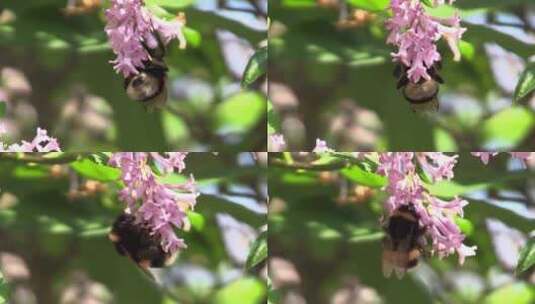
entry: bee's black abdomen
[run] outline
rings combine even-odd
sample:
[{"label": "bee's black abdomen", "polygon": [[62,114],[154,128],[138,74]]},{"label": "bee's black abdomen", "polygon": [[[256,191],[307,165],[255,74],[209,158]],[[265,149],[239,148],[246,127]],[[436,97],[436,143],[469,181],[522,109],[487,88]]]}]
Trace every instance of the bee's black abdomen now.
[{"label": "bee's black abdomen", "polygon": [[139,265],[150,265],[150,267],[163,267],[165,264],[167,256],[161,245],[161,240],[157,235],[151,234],[151,230],[142,224],[137,222],[134,216],[127,214],[122,214],[117,218],[112,227],[112,232],[110,233],[111,239],[117,251],[121,255],[127,255]]},{"label": "bee's black abdomen", "polygon": [[392,216],[389,223],[388,227],[388,231],[394,241],[398,241],[406,238],[406,236],[418,230],[418,221],[410,221],[403,217],[399,216]]}]

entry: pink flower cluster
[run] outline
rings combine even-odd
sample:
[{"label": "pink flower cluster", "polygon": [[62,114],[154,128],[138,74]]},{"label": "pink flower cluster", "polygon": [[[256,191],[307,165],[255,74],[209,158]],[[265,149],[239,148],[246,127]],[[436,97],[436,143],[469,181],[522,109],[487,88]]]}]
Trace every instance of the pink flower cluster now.
[{"label": "pink flower cluster", "polygon": [[[454,60],[460,60],[460,52],[458,48],[458,43],[466,29],[460,27],[460,18],[457,14],[451,18],[445,19],[433,18],[426,13],[424,6],[419,0],[391,0],[390,7],[394,15],[386,22],[386,27],[390,32],[386,42],[392,44],[398,47],[398,51],[392,54],[394,61],[400,62],[409,68],[407,72],[409,80],[416,83],[421,79],[431,79],[427,71],[430,68],[437,62],[441,60],[441,56],[437,49],[436,42],[442,38],[446,40],[450,48],[454,54]],[[435,0],[432,4],[437,5],[443,4],[446,0]],[[447,3],[451,4],[455,0],[451,0]]]},{"label": "pink flower cluster", "polygon": [[119,194],[120,200],[126,203],[125,213],[134,214],[139,222],[148,225],[152,233],[160,237],[162,241],[162,247],[167,252],[173,253],[180,249],[187,248],[183,239],[177,238],[174,228],[187,229],[189,224],[186,212],[194,207],[198,195],[193,177],[183,184],[170,184],[160,181],[159,176],[152,170],[151,163],[155,165],[160,174],[167,174],[173,172],[182,172],[185,168],[185,158],[188,153],[176,152],[159,153],[151,152],[121,152],[113,154],[109,161],[110,165],[120,168],[122,172],[121,177],[124,187]]},{"label": "pink flower cluster", "polygon": [[432,242],[432,253],[442,258],[456,252],[459,258],[459,263],[463,264],[466,256],[474,256],[476,247],[469,247],[463,244],[464,236],[455,223],[455,217],[463,215],[463,207],[469,203],[457,197],[450,201],[442,200],[430,194],[424,186],[423,182],[417,172],[419,166],[432,181],[450,180],[454,176],[453,169],[457,161],[457,155],[451,156],[441,153],[434,153],[390,152],[388,153],[380,153],[379,160],[378,172],[388,178],[388,184],[386,188],[389,195],[385,205],[388,214],[392,214],[393,211],[404,205],[413,204],[420,219],[420,225],[426,229],[426,238]]},{"label": "pink flower cluster", "polygon": [[269,135],[268,148],[269,152],[283,152],[286,148],[286,142],[283,135],[281,134],[276,133],[274,134]]},{"label": "pink flower cluster", "polygon": [[[471,154],[476,157],[479,157],[486,166],[489,162],[491,157],[493,157],[499,154],[499,152],[472,152]],[[524,162],[531,158],[533,153],[531,152],[509,152],[509,155],[510,153],[512,157],[525,161]]]},{"label": "pink flower cluster", "polygon": [[186,41],[182,31],[185,24],[184,18],[177,18],[171,21],[163,20],[153,15],[144,5],[143,0],[112,0],[110,8],[106,10],[107,24],[105,30],[107,34],[112,48],[117,57],[113,62],[115,71],[122,73],[126,78],[130,75],[138,73],[138,68],[142,67],[144,61],[148,59],[149,55],[143,46],[143,42],[150,48],[156,48],[158,44],[155,34],[159,35],[163,43],[167,44],[173,39],[178,39],[181,48],[185,47]]},{"label": "pink flower cluster", "polygon": [[327,142],[318,138],[316,140],[316,144],[312,152],[317,153],[323,153],[330,152],[334,152],[334,150],[328,147]]},{"label": "pink flower cluster", "polygon": [[[0,140],[0,152],[57,152],[62,151],[56,138],[48,136],[47,131],[41,128],[37,128],[37,133],[33,140],[29,142],[24,140],[20,143],[14,144],[7,146]],[[0,125],[0,135],[6,132],[3,128],[4,127]]]}]

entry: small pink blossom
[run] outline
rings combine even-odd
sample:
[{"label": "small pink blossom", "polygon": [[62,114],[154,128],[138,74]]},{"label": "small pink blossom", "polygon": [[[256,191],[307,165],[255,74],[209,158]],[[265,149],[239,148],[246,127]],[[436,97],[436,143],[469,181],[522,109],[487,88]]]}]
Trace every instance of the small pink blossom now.
[{"label": "small pink blossom", "polygon": [[286,148],[286,143],[283,135],[281,134],[276,133],[269,135],[269,137],[268,148],[269,152],[281,152],[285,150]]},{"label": "small pink blossom", "polygon": [[525,161],[526,161],[532,157],[533,153],[534,152],[511,152],[509,153],[513,156],[512,157]]},{"label": "small pink blossom", "polygon": [[[493,157],[499,154],[499,152],[472,152],[471,154],[476,157],[479,157],[483,163],[483,164],[487,165],[489,162],[491,157]],[[509,152],[509,154],[513,157],[521,160],[525,162],[533,156],[533,152]]]},{"label": "small pink blossom", "polygon": [[443,153],[435,152],[428,152],[424,153],[417,153],[417,158],[423,170],[428,174],[429,174],[433,181],[449,180],[453,178],[454,175],[453,170],[457,162],[458,155],[450,156]]},{"label": "small pink blossom", "polygon": [[483,163],[483,164],[487,165],[489,162],[490,158],[495,156],[499,153],[495,152],[471,152],[472,155],[476,157],[479,157]]},{"label": "small pink blossom", "polygon": [[153,234],[157,235],[161,238],[163,250],[172,253],[187,247],[184,241],[176,236],[174,228],[186,229],[189,225],[186,212],[195,206],[198,194],[196,190],[195,182],[192,176],[187,182],[180,184],[170,184],[161,182],[158,175],[152,169],[150,165],[151,160],[161,173],[182,172],[185,168],[185,158],[188,153],[176,152],[161,153],[131,152],[114,153],[108,163],[121,169],[121,177],[124,187],[119,193],[119,199],[126,203],[125,212],[135,215],[139,222],[147,224]]},{"label": "small pink blossom", "polygon": [[316,138],[316,144],[312,152],[316,153],[320,153],[333,152],[334,150],[328,147],[326,141],[322,140],[318,138],[317,140]]},{"label": "small pink blossom", "polygon": [[124,77],[138,73],[138,68],[144,66],[143,62],[147,60],[149,55],[143,45],[144,42],[149,48],[156,48],[158,43],[154,35],[155,33],[161,37],[163,43],[167,44],[173,39],[178,39],[181,48],[185,47],[186,41],[182,31],[185,24],[184,18],[178,18],[172,21],[162,20],[151,13],[144,5],[143,0],[112,0],[110,8],[106,10],[106,15],[107,23],[105,30],[107,34],[112,48],[117,57],[113,62],[115,71],[122,73]]}]

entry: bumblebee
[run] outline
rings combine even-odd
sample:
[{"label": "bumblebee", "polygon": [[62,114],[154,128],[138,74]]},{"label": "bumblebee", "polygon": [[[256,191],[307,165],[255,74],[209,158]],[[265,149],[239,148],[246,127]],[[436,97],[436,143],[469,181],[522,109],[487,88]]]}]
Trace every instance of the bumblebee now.
[{"label": "bumblebee", "polygon": [[424,245],[425,241],[424,237],[425,229],[419,226],[419,219],[413,204],[409,204],[400,207],[390,216],[384,224],[384,228],[386,235],[383,241],[383,245],[382,266],[385,277],[389,277],[394,270],[397,276],[400,280],[407,270],[416,267],[418,262],[424,251]]},{"label": "bumblebee", "polygon": [[170,254],[164,251],[161,242],[161,238],[151,233],[150,229],[143,224],[138,223],[133,215],[123,213],[113,223],[111,231],[108,235],[110,241],[114,244],[115,248],[120,255],[126,256],[133,260],[143,271],[153,277],[147,268],[159,268],[173,264],[178,254]]},{"label": "bumblebee", "polygon": [[431,77],[429,80],[422,78],[416,83],[411,82],[408,77],[407,72],[409,68],[400,62],[394,70],[394,75],[398,80],[397,85],[397,89],[402,91],[403,96],[411,105],[412,111],[429,111],[433,112],[438,110],[439,106],[439,102],[437,96],[440,88],[440,84],[444,84],[444,81],[438,72],[441,68],[441,62],[437,62],[426,71]]},{"label": "bumblebee", "polygon": [[168,68],[164,60],[165,54],[165,47],[157,33],[153,33],[153,34],[157,43],[157,48],[149,48],[145,43],[141,43],[150,55],[147,60],[143,62],[143,68],[139,69],[139,73],[127,77],[124,82],[124,87],[126,92],[130,99],[142,102],[145,105],[150,108],[161,108],[167,100],[167,76]]}]

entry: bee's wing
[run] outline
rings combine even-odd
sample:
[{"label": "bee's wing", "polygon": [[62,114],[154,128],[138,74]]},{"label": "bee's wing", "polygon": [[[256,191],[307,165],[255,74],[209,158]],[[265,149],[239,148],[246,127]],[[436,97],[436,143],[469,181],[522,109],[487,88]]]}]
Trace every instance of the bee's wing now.
[{"label": "bee's wing", "polygon": [[431,101],[419,104],[417,103],[412,103],[410,104],[413,111],[413,112],[421,114],[432,114],[438,111],[439,109],[439,102],[437,98],[436,97],[431,100]]},{"label": "bee's wing", "polygon": [[163,109],[167,101],[168,95],[167,84],[167,80],[164,80],[162,91],[155,99],[150,102],[150,104],[147,104],[147,110],[150,112],[157,110]]},{"label": "bee's wing", "polygon": [[384,250],[386,251],[383,251],[382,263],[382,267],[383,275],[387,278],[389,278],[395,267],[391,260],[391,256],[390,256],[392,252],[388,251]]},{"label": "bee's wing", "polygon": [[398,279],[402,279],[407,270],[407,266],[409,258],[409,253],[412,248],[410,238],[406,238],[401,240],[397,243],[397,247],[395,253],[394,262],[395,260],[394,270]]},{"label": "bee's wing", "polygon": [[383,240],[382,266],[383,275],[387,278],[389,278],[395,267],[394,261],[395,257],[394,247],[391,238],[387,235]]}]

